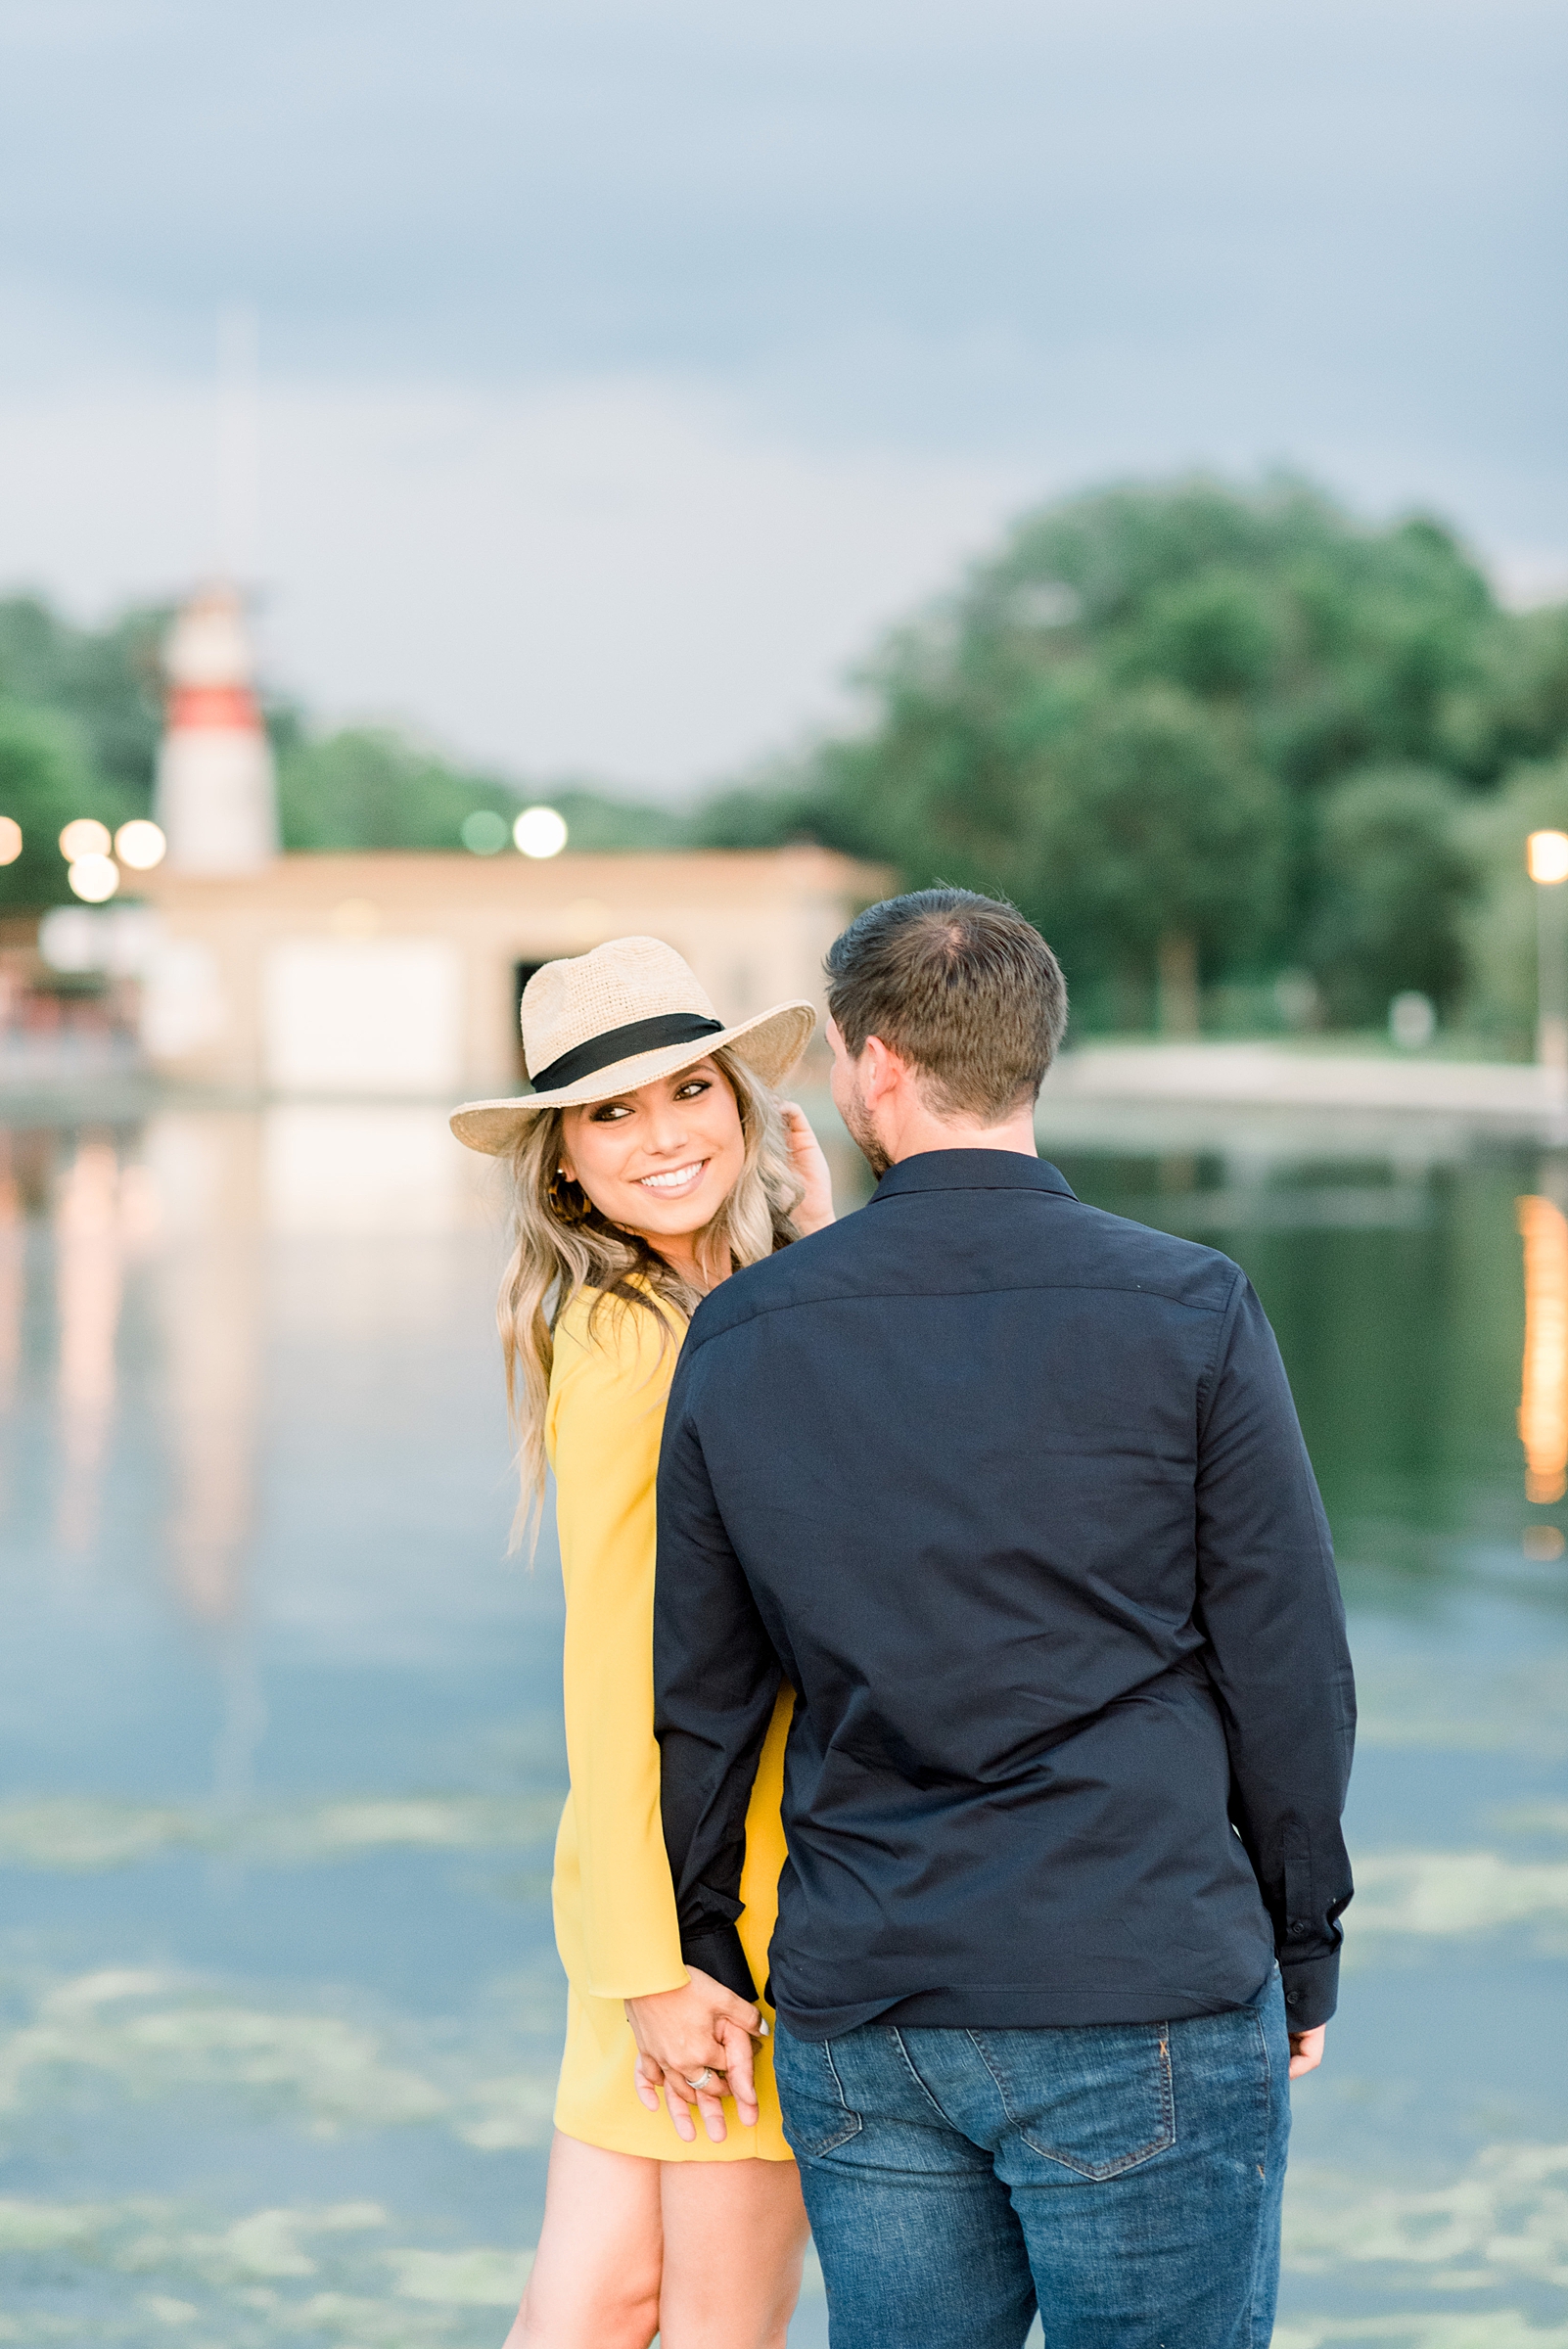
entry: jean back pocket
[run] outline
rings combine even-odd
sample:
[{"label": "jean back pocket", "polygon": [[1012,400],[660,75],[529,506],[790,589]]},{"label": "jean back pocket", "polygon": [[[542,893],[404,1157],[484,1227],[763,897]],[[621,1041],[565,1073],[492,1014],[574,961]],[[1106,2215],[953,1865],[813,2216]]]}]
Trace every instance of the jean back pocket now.
[{"label": "jean back pocket", "polygon": [[1176,2121],[1168,2026],[1073,2026],[1034,2030],[975,2030],[970,2035],[994,2083],[1009,2120],[1032,2151],[1094,2183],[1111,2178],[1176,2144]]}]

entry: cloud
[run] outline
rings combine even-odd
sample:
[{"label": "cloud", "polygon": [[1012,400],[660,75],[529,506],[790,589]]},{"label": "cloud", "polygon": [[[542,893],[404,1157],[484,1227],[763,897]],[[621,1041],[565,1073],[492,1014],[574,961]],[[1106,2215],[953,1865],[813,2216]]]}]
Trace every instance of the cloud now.
[{"label": "cloud", "polygon": [[[101,2202],[64,2203],[19,2197],[0,2198],[0,2267],[7,2268],[7,2313],[0,2314],[0,2341],[77,2343],[87,2321],[95,2342],[139,2343],[164,2340],[171,2329],[202,2323],[201,2342],[221,2339],[225,2349],[266,2349],[306,2336],[348,2349],[420,2349],[481,2338],[461,2318],[464,2310],[515,2307],[531,2264],[531,2249],[471,2245],[452,2250],[386,2239],[402,2229],[394,2214],[370,2200],[258,2207],[224,2224],[204,2210],[162,2198],[136,2196]],[[63,2318],[55,2310],[61,2268],[72,2277],[74,2308]],[[87,2318],[80,2303],[95,2282],[110,2289]],[[49,2280],[34,2305],[31,2288],[41,2254]]]},{"label": "cloud", "polygon": [[[1522,1754],[1544,1762],[1568,1756],[1568,1658],[1551,1652],[1489,1654],[1458,1639],[1448,1644],[1411,1637],[1404,1626],[1388,1627],[1364,1617],[1357,1629],[1357,1670],[1360,1709],[1357,1741],[1361,1747]],[[1354,1557],[1374,1559],[1389,1542],[1385,1529],[1354,1529]]]},{"label": "cloud", "polygon": [[[693,387],[639,380],[502,390],[485,387],[273,386],[264,401],[262,576],[270,581],[262,643],[269,675],[337,717],[400,715],[473,756],[532,775],[585,770],[664,789],[728,770],[845,707],[837,677],[911,597],[936,590],[1033,485],[1022,469],[884,449],[827,452],[757,429],[728,400]],[[212,560],[213,402],[204,392],[145,381],[0,401],[0,500],[9,521],[0,554],[12,578],[62,587],[79,609],[184,586]]]},{"label": "cloud", "polygon": [[1453,2290],[1524,2280],[1559,2286],[1568,2282],[1568,2145],[1497,2143],[1484,2148],[1464,2171],[1437,2188],[1417,2188],[1308,2164],[1293,2166],[1286,2205],[1285,2265],[1290,2273],[1321,2274],[1384,2263],[1417,2272],[1428,2289]]},{"label": "cloud", "polygon": [[1413,1851],[1358,1855],[1355,1865],[1357,1895],[1345,1923],[1352,1950],[1367,1936],[1397,1934],[1447,1937],[1511,1930],[1521,1925],[1568,1918],[1568,1864],[1513,1861],[1493,1851],[1459,1852]]},{"label": "cloud", "polygon": [[562,1808],[558,1795],[522,1798],[467,1795],[364,1799],[238,1810],[189,1805],[142,1805],[72,1796],[23,1798],[0,1803],[0,1865],[73,1871],[124,1865],[183,1851],[201,1851],[249,1865],[295,1866],[339,1861],[359,1853],[391,1849],[436,1852],[537,1850],[552,1843]]},{"label": "cloud", "polygon": [[884,622],[938,587],[1016,504],[1104,474],[1291,459],[1372,508],[1434,501],[1503,555],[1522,594],[1559,576],[1568,539],[1568,484],[1555,399],[1567,356],[1552,283],[1565,168],[1560,127],[1568,20],[1546,0],[1329,0],[1312,13],[1227,0],[1112,0],[1092,11],[1022,0],[804,2],[790,11],[691,0],[655,11],[615,0],[556,11],[462,0],[438,13],[404,0],[214,11],[196,0],[23,0],[0,26],[0,203],[19,224],[0,282],[0,570],[90,604],[183,583],[211,557],[208,385],[216,309],[239,295],[259,304],[266,395],[266,559],[273,666],[329,712],[403,712],[465,749],[529,772],[572,768],[662,790],[731,771],[843,711],[837,679]]},{"label": "cloud", "polygon": [[422,2250],[393,2251],[386,2255],[396,2276],[395,2289],[401,2298],[441,2304],[516,2308],[533,2261],[530,2253],[471,2249],[449,2253]]},{"label": "cloud", "polygon": [[[244,2107],[259,2108],[317,2137],[431,2126],[483,2152],[500,2152],[547,2142],[554,2096],[560,1996],[520,1982],[506,1988],[506,2032],[473,2030],[455,2042],[436,2026],[393,2016],[379,2030],[354,2015],[260,2005],[183,1976],[152,1969],[106,1969],[54,1982],[37,1993],[25,2021],[0,2036],[0,2128],[16,2129],[43,2110],[58,2111],[66,2091],[174,2098],[197,2091],[221,2095]],[[517,2068],[525,2032],[543,2036],[549,2050],[537,2069]]]},{"label": "cloud", "polygon": [[808,1],[786,13],[702,0],[653,13],[622,0],[556,12],[456,0],[437,18],[413,2],[281,0],[262,17],[182,4],[48,8],[7,10],[0,146],[28,229],[18,249],[25,281],[91,303],[129,304],[170,353],[201,305],[243,283],[275,317],[287,358],[424,365],[434,333],[464,366],[726,370],[866,330],[942,344],[1001,331],[1056,352],[1110,336],[1157,346],[1222,328],[1243,353],[1263,339],[1309,355],[1323,344],[1412,378],[1410,345],[1445,335],[1448,365],[1425,393],[1441,402],[1487,373],[1482,346],[1452,337],[1446,286],[1543,338],[1546,306],[1519,301],[1549,235],[1564,28],[1544,0],[1328,0],[1309,18],[1230,0],[1111,0],[1095,11],[983,0],[957,14],[932,0]]}]

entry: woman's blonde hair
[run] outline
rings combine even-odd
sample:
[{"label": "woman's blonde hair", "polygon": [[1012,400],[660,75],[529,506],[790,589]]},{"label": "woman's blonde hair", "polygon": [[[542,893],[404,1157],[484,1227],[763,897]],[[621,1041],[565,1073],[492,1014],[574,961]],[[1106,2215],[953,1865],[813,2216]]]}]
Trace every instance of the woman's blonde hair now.
[{"label": "woman's blonde hair", "polygon": [[[536,1527],[545,1485],[544,1435],[557,1325],[570,1305],[584,1290],[595,1292],[589,1322],[606,1309],[648,1313],[658,1325],[663,1345],[671,1341],[669,1312],[688,1320],[702,1295],[678,1275],[644,1236],[609,1221],[559,1172],[564,1142],[564,1111],[552,1108],[534,1117],[510,1154],[512,1252],[500,1285],[497,1312],[521,1490],[511,1545],[517,1549]],[[791,1219],[805,1188],[791,1162],[778,1104],[770,1089],[726,1047],[711,1055],[735,1096],[745,1152],[737,1182],[698,1239],[698,1255],[739,1267],[759,1261],[800,1236]]]}]

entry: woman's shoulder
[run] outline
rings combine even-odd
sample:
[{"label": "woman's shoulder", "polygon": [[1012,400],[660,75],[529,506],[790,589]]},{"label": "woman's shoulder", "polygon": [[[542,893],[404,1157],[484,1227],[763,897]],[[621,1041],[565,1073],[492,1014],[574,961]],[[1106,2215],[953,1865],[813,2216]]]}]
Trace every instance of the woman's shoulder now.
[{"label": "woman's shoulder", "polygon": [[569,1380],[646,1376],[668,1361],[670,1372],[685,1332],[685,1322],[673,1308],[648,1288],[635,1297],[582,1287],[565,1305],[555,1326],[551,1391],[557,1391]]}]

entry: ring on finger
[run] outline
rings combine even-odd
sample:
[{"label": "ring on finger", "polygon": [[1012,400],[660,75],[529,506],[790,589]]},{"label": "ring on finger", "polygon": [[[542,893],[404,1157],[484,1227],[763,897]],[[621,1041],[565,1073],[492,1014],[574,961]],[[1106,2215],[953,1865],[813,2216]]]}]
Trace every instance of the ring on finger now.
[{"label": "ring on finger", "polygon": [[686,2076],[686,2085],[695,2092],[705,2090],[721,2075],[712,2067],[705,2066],[695,2078]]}]

